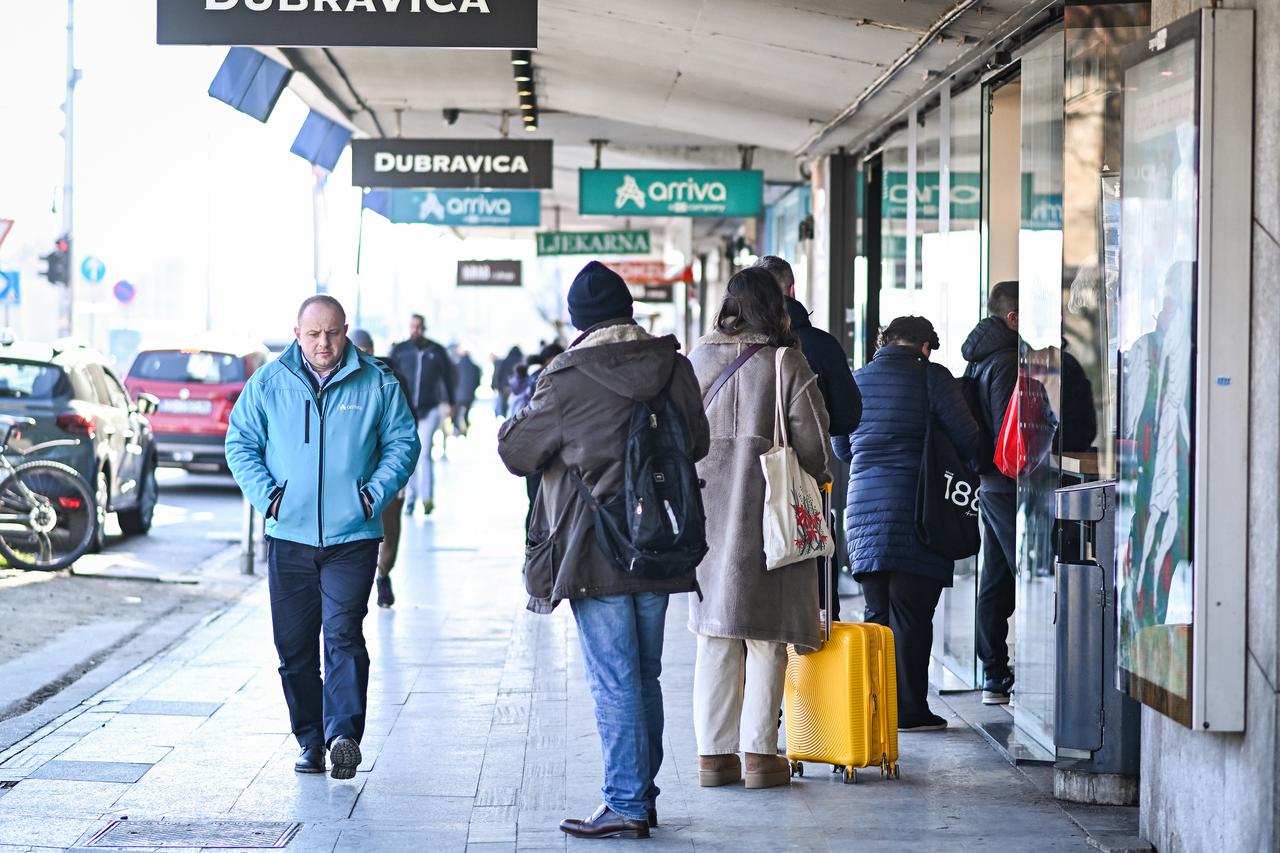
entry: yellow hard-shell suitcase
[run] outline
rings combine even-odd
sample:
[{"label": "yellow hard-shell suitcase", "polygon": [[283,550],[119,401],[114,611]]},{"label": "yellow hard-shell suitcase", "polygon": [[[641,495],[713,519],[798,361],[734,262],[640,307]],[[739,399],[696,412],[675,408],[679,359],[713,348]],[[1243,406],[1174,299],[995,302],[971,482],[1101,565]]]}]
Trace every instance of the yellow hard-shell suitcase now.
[{"label": "yellow hard-shell suitcase", "polygon": [[[831,623],[828,610],[823,612],[825,643],[820,651],[800,656],[789,646],[785,688],[786,745],[793,776],[803,776],[805,761],[831,764],[849,785],[857,781],[857,768],[879,766],[882,777],[899,778],[896,693],[896,661],[893,633],[888,627],[866,623]],[[836,593],[825,560],[819,560],[830,603]]]}]

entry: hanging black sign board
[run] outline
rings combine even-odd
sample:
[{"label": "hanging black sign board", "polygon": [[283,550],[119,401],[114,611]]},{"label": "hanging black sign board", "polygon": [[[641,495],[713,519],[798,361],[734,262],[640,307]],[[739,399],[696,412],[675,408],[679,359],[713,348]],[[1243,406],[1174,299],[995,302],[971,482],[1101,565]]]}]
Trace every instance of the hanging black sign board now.
[{"label": "hanging black sign board", "polygon": [[490,139],[480,140],[385,139],[365,139],[352,142],[352,180],[354,186],[379,188],[488,189],[548,189],[552,187],[552,141]]},{"label": "hanging black sign board", "polygon": [[224,45],[302,47],[417,47],[535,49],[537,45],[537,0],[157,0],[157,43],[180,45]]}]

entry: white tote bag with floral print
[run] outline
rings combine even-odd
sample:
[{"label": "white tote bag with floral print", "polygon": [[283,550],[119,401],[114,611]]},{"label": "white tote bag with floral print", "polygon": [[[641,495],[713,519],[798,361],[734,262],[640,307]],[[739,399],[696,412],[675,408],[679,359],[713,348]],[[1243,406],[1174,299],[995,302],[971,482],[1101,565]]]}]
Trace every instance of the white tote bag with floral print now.
[{"label": "white tote bag with floral print", "polygon": [[821,490],[816,480],[801,467],[797,455],[789,443],[786,412],[783,397],[782,364],[786,349],[778,348],[775,361],[775,415],[773,447],[760,457],[765,483],[763,518],[763,538],[767,569],[773,569],[819,557],[831,557],[835,550],[828,519],[824,514]]}]

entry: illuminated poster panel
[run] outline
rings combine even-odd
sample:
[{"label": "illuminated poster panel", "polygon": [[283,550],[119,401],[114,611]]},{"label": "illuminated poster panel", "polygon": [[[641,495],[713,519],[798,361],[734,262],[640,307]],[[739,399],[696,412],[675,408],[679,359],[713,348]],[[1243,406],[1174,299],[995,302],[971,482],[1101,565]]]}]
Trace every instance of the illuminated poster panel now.
[{"label": "illuminated poster panel", "polygon": [[1121,230],[1124,273],[1119,305],[1120,395],[1118,514],[1119,663],[1129,694],[1190,726],[1193,563],[1192,554],[1194,356],[1195,270],[1197,255],[1198,134],[1196,100],[1197,43],[1189,40],[1130,69],[1126,76],[1124,119],[1126,130],[1121,183],[1124,195]]}]

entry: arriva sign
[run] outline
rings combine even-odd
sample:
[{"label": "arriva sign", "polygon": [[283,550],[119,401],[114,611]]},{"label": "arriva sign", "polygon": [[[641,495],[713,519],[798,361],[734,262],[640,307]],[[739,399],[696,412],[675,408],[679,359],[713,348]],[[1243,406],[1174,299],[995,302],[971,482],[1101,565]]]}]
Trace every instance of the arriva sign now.
[{"label": "arriva sign", "polygon": [[760,171],[716,170],[585,170],[580,170],[580,213],[587,215],[643,216],[758,216],[762,208],[763,176]]},{"label": "arriva sign", "polygon": [[435,190],[420,191],[398,190],[382,190],[365,193],[364,207],[384,216],[394,223],[429,224],[447,226],[493,227],[512,227],[535,226],[540,225],[540,191],[457,191]]},{"label": "arriva sign", "polygon": [[164,44],[271,46],[324,46],[520,48],[537,48],[537,0],[157,0],[157,43]]}]

